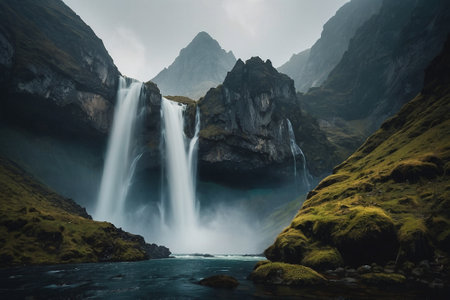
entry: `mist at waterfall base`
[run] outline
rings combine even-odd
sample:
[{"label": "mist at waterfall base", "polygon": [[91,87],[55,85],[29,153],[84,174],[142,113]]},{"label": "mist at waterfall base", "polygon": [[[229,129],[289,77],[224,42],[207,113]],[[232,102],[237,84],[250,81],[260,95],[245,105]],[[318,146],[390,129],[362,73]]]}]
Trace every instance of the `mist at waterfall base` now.
[{"label": "mist at waterfall base", "polygon": [[[143,149],[134,132],[139,124],[140,103],[141,83],[127,79],[121,78],[112,129],[110,135],[101,185],[94,216],[95,220],[106,220],[127,231],[144,236],[147,242],[168,246],[173,253],[248,254],[261,253],[273,240],[278,232],[287,225],[300,207],[304,198],[297,195],[307,193],[307,186],[302,185],[299,190],[296,166],[294,163],[293,180],[282,187],[266,189],[237,189],[209,182],[196,182],[198,136],[200,117],[197,111],[195,134],[191,139],[184,134],[184,115],[185,105],[162,98],[161,107],[161,143],[162,173],[139,169],[139,159]],[[295,160],[298,149],[291,145],[292,152]]]}]

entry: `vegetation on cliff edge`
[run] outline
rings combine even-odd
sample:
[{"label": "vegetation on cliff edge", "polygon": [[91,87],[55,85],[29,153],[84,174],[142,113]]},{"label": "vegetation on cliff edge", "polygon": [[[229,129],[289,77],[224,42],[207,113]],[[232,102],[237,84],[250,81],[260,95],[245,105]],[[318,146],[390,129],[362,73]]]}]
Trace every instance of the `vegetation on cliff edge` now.
[{"label": "vegetation on cliff edge", "polygon": [[141,236],[133,235],[116,228],[110,223],[93,221],[84,209],[71,200],[61,197],[29,176],[14,163],[1,157],[0,160],[0,267],[6,266],[32,264],[76,263],[85,262],[114,261],[129,261],[149,259],[148,248],[155,246],[146,244]]}]

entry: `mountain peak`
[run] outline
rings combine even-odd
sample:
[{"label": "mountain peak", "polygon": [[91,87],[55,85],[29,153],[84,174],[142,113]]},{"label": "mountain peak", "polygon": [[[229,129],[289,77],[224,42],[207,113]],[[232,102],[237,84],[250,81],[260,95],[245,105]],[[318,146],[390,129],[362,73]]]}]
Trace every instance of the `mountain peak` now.
[{"label": "mountain peak", "polygon": [[214,40],[207,32],[203,31],[199,32],[194,38],[193,41],[196,40],[203,40],[207,39]]},{"label": "mountain peak", "polygon": [[205,31],[200,31],[194,38],[185,48],[181,49],[179,55],[171,65],[160,72],[156,77],[152,79],[158,86],[164,95],[171,95],[186,96],[195,99],[197,99],[204,95],[209,89],[218,85],[223,81],[228,71],[230,71],[235,63],[236,59],[231,51],[227,52],[221,48],[220,44]]},{"label": "mountain peak", "polygon": [[219,43],[206,32],[204,31],[200,31],[194,38],[188,45],[188,46],[180,51],[180,55],[184,49],[197,48],[199,47],[204,48],[206,47],[219,50],[223,50],[222,49]]}]

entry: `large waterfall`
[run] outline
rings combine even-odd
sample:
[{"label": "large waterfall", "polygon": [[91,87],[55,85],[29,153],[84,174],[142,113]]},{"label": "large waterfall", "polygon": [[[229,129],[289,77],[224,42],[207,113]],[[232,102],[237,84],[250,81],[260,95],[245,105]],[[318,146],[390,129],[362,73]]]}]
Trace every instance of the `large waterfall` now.
[{"label": "large waterfall", "polygon": [[166,182],[167,190],[163,197],[163,203],[164,225],[170,229],[171,234],[178,235],[179,242],[197,229],[198,209],[195,192],[196,165],[198,136],[200,122],[198,112],[196,115],[195,135],[191,138],[187,137],[184,132],[184,113],[186,109],[186,105],[169,100],[163,97],[161,102],[162,132],[162,139],[163,143],[162,147],[163,159],[163,182]]},{"label": "large waterfall", "polygon": [[112,128],[109,139],[100,190],[95,213],[95,219],[100,220],[108,220],[118,226],[124,226],[124,206],[130,184],[136,164],[142,154],[136,153],[135,127],[136,125],[142,86],[142,83],[128,78],[120,77],[119,82],[116,104]]},{"label": "large waterfall", "polygon": [[309,191],[311,187],[309,180],[309,174],[307,170],[306,161],[305,155],[301,149],[297,144],[295,138],[294,132],[292,126],[292,125],[289,119],[286,119],[286,121],[288,129],[290,142],[290,148],[293,156],[294,164],[294,177],[297,184],[297,167],[296,158],[299,154],[300,155],[302,159],[302,179],[304,187]]}]

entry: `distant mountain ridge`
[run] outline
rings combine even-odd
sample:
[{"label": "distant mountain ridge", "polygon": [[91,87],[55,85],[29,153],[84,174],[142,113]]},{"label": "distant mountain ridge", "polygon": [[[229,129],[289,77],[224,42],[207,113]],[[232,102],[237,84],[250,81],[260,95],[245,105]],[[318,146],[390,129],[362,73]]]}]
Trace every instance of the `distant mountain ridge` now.
[{"label": "distant mountain ridge", "polygon": [[320,39],[310,48],[292,56],[290,60],[278,68],[278,71],[286,74],[294,80],[297,91],[306,92],[309,88],[320,86],[327,78],[329,74],[340,61],[357,29],[365,23],[372,16],[379,11],[382,0],[352,0],[341,7],[332,18],[325,23]]},{"label": "distant mountain ridge", "polygon": [[423,85],[424,70],[431,61],[441,50],[450,31],[450,2],[435,0],[429,1],[419,0],[414,2],[408,1],[384,1],[380,11],[356,31],[355,36],[351,39],[348,49],[340,61],[320,88],[312,89],[302,98],[306,110],[321,119],[325,119],[332,123],[334,119],[339,118],[349,121],[361,120],[360,129],[366,136],[372,133],[384,120],[397,112],[403,104],[420,92]]},{"label": "distant mountain ridge", "polygon": [[171,65],[160,72],[152,81],[156,83],[164,95],[181,96],[186,96],[194,99],[198,99],[206,94],[209,89],[223,82],[228,71],[232,69],[236,61],[234,54],[231,51],[227,52],[219,46],[221,45],[207,33],[202,31],[184,48],[181,50],[179,55]]}]

